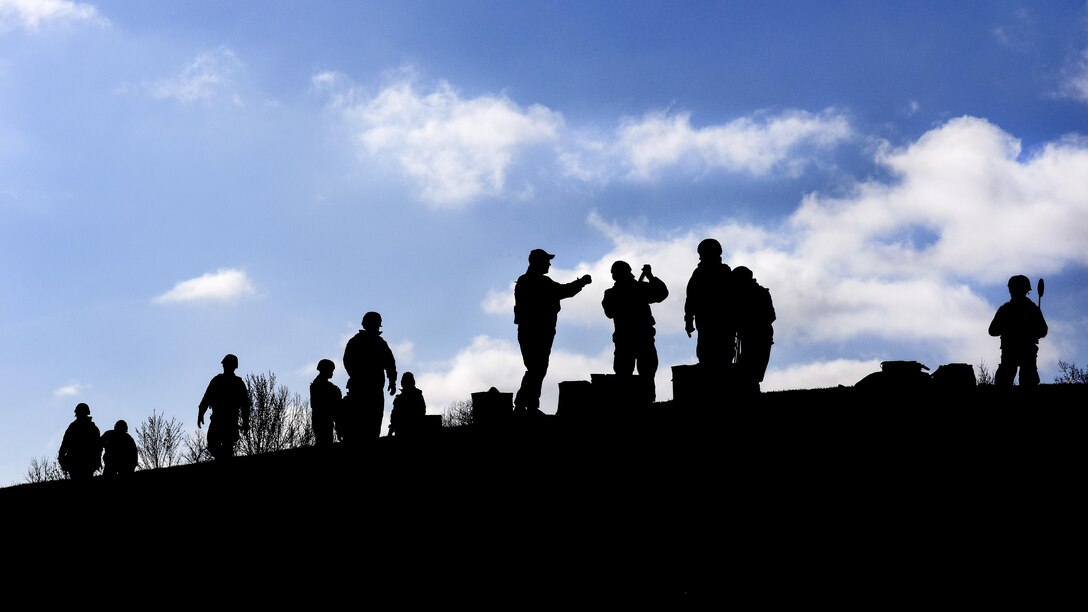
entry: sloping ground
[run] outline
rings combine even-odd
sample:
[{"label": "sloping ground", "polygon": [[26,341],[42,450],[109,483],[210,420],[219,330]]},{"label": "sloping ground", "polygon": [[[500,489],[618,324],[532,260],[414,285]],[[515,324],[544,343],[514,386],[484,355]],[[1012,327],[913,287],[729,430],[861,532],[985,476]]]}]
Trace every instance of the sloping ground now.
[{"label": "sloping ground", "polygon": [[1084,550],[1085,385],[1045,385],[1029,393],[983,387],[954,392],[932,388],[871,391],[843,388],[767,393],[749,400],[658,403],[648,407],[604,410],[586,419],[575,414],[515,420],[487,429],[443,430],[425,439],[380,438],[365,448],[299,449],[270,455],[142,472],[122,481],[53,482],[0,489],[9,557],[65,554],[103,559],[106,541],[133,555],[125,572],[145,589],[159,573],[195,572],[202,590],[220,590],[224,602],[281,604],[296,600],[318,605],[378,599],[481,602],[516,609],[544,601],[590,604],[635,603],[668,609],[711,602],[766,607],[787,603],[882,606],[889,604],[978,603],[988,595],[1040,604],[1079,585],[1079,571],[1064,554]]}]

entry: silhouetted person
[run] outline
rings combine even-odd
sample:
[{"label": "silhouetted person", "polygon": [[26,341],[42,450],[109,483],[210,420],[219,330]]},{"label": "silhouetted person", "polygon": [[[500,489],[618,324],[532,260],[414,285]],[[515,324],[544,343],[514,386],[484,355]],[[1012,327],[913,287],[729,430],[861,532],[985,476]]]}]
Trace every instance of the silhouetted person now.
[{"label": "silhouetted person", "polygon": [[655,322],[650,305],[661,302],[668,297],[668,290],[663,281],[653,276],[649,263],[643,266],[640,279],[635,281],[630,264],[623,261],[615,261],[611,267],[611,275],[614,281],[614,286],[605,290],[602,305],[606,316],[614,321],[614,373],[622,375],[630,375],[637,369],[639,375],[645,379],[651,392],[651,401],[655,396],[654,377],[658,368],[659,362],[655,344]]},{"label": "silhouetted person", "polygon": [[138,465],[138,449],[135,441],[128,432],[128,426],[125,420],[118,420],[115,424],[114,428],[103,433],[101,437],[101,443],[103,451],[103,476],[114,477],[133,473]]},{"label": "silhouetted person", "polygon": [[526,371],[514,400],[514,409],[538,414],[542,382],[547,373],[551,351],[556,331],[557,315],[561,308],[560,301],[575,295],[591,282],[591,277],[587,274],[569,283],[561,284],[546,276],[555,255],[540,249],[534,249],[529,253],[527,271],[517,279],[515,286],[514,322],[518,327],[518,340]]},{"label": "silhouetted person", "polygon": [[736,353],[736,333],[731,273],[730,267],[722,261],[722,247],[717,240],[709,238],[700,242],[697,248],[700,261],[689,279],[685,304],[685,330],[689,337],[698,329],[696,353],[699,364],[704,368],[706,376],[712,376],[728,373]]},{"label": "silhouetted person", "polygon": [[736,366],[739,381],[742,391],[758,393],[768,365],[773,338],[773,322],[777,319],[769,289],[758,284],[749,267],[739,266],[733,269],[738,347]]},{"label": "silhouetted person", "polygon": [[362,329],[347,342],[343,359],[343,365],[349,377],[347,384],[347,395],[341,417],[347,427],[341,440],[352,441],[380,437],[384,410],[384,390],[387,386],[390,396],[396,393],[397,371],[394,357],[387,343],[381,336],[382,317],[378,312],[367,312],[362,319]]},{"label": "silhouetted person", "polygon": [[208,448],[214,459],[227,459],[234,456],[234,449],[239,437],[239,420],[242,433],[248,431],[251,405],[249,391],[243,379],[236,375],[235,371],[238,367],[238,359],[234,354],[228,354],[222,359],[223,372],[212,378],[199,405],[198,428],[203,427],[205,412],[211,407],[212,413],[207,435]]},{"label": "silhouetted person", "polygon": [[317,365],[318,374],[310,384],[310,400],[312,424],[314,430],[316,446],[330,446],[334,441],[334,431],[337,418],[341,409],[342,395],[340,388],[331,381],[335,367],[334,363],[328,359],[321,359]]},{"label": "silhouetted person", "polygon": [[74,409],[75,419],[67,428],[62,439],[58,455],[58,462],[62,470],[67,473],[71,480],[89,480],[101,466],[101,432],[90,416],[90,407],[85,403],[79,403]]},{"label": "silhouetted person", "polygon": [[389,434],[397,436],[411,436],[417,434],[422,427],[426,414],[426,405],[422,391],[415,386],[414,375],[410,372],[405,372],[401,379],[401,393],[393,400],[393,407],[390,415]]},{"label": "silhouetted person", "polygon": [[1040,381],[1037,366],[1038,341],[1047,335],[1048,327],[1039,307],[1026,296],[1031,291],[1031,282],[1026,276],[1018,275],[1009,278],[1008,285],[1010,300],[999,307],[989,327],[989,336],[1000,336],[1001,360],[994,375],[994,383],[998,386],[1012,386],[1019,369],[1019,385],[1025,387],[1038,385]]}]

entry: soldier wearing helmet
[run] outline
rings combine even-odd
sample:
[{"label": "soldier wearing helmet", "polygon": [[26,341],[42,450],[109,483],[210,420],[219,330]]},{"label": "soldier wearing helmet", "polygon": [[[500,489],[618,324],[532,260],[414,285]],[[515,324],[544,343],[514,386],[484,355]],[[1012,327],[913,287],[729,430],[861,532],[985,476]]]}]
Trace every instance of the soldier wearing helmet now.
[{"label": "soldier wearing helmet", "polygon": [[397,370],[394,356],[386,340],[381,337],[382,317],[378,312],[366,312],[362,320],[362,329],[347,342],[343,358],[343,366],[348,376],[347,391],[337,428],[338,434],[343,442],[380,437],[384,411],[384,396],[383,391],[386,387],[391,396],[396,392]]},{"label": "soldier wearing helmet", "polygon": [[103,454],[103,475],[109,477],[115,477],[134,472],[138,464],[138,450],[135,441],[128,432],[128,426],[125,420],[118,420],[115,424],[113,429],[103,433],[101,439]]},{"label": "soldier wearing helmet", "polygon": [[330,381],[336,366],[330,359],[321,359],[317,365],[318,374],[310,385],[310,400],[312,424],[314,430],[316,446],[327,446],[333,444],[335,425],[342,402],[342,393],[339,387]]},{"label": "soldier wearing helmet", "polygon": [[989,336],[1000,337],[1000,362],[994,375],[994,384],[998,386],[1012,386],[1019,370],[1019,385],[1023,387],[1037,386],[1040,382],[1037,366],[1038,341],[1047,335],[1048,327],[1040,308],[1026,296],[1031,290],[1031,281],[1024,275],[1015,275],[1010,278],[1007,285],[1010,296],[1010,300],[999,307],[989,327]]},{"label": "soldier wearing helmet", "polygon": [[239,420],[241,432],[248,432],[251,404],[248,388],[243,380],[234,373],[239,364],[237,356],[228,353],[221,361],[223,372],[213,377],[209,383],[199,404],[198,421],[198,429],[203,426],[205,413],[210,407],[212,414],[207,434],[208,450],[216,460],[233,458],[235,446],[239,438]]},{"label": "soldier wearing helmet", "polygon": [[725,374],[731,367],[736,351],[736,330],[731,273],[731,267],[722,261],[722,246],[716,239],[708,238],[700,242],[697,248],[700,261],[688,281],[684,312],[685,330],[690,338],[693,332],[698,331],[696,353],[700,365],[711,370],[708,374],[713,376]]},{"label": "soldier wearing helmet", "polygon": [[668,290],[664,282],[653,275],[649,264],[644,265],[639,280],[635,280],[630,264],[621,260],[613,263],[611,269],[614,286],[605,290],[602,305],[606,316],[614,321],[614,373],[628,376],[637,370],[649,392],[651,402],[655,397],[654,377],[659,364],[655,343],[655,322],[650,305],[661,302],[668,297]]},{"label": "soldier wearing helmet", "polygon": [[732,271],[735,293],[737,336],[737,347],[736,367],[739,386],[743,392],[758,393],[768,365],[773,339],[773,324],[776,319],[776,315],[769,290],[758,283],[750,269],[744,266],[736,266]]},{"label": "soldier wearing helmet", "polygon": [[89,480],[101,466],[101,432],[90,416],[90,407],[85,403],[79,403],[75,408],[74,413],[76,418],[67,428],[62,439],[58,455],[58,462],[62,470],[67,473],[71,480]]}]

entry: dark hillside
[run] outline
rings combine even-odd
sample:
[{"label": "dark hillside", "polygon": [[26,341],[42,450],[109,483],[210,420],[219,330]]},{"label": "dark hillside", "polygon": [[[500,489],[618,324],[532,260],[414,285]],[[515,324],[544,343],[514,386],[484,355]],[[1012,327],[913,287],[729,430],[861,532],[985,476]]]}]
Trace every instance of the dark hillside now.
[{"label": "dark hillside", "polygon": [[[512,606],[548,598],[673,604],[703,602],[797,603],[930,602],[938,589],[984,593],[1043,598],[1058,594],[1073,569],[1058,553],[1084,549],[1085,386],[1045,385],[1029,393],[982,387],[954,392],[931,389],[876,392],[845,388],[770,393],[717,410],[668,402],[584,420],[567,415],[508,422],[501,427],[444,429],[422,439],[379,438],[366,448],[298,449],[219,464],[198,464],[136,473],[127,480],[43,483],[0,488],[0,507],[13,530],[8,551],[96,548],[107,534],[118,534],[131,549],[157,551],[155,568],[200,568],[201,581],[222,579],[229,594],[244,588],[248,602],[297,597],[332,603],[338,590],[311,592],[303,585],[335,579],[350,590],[438,600],[495,598]],[[231,567],[260,581],[241,584],[212,570]]]}]

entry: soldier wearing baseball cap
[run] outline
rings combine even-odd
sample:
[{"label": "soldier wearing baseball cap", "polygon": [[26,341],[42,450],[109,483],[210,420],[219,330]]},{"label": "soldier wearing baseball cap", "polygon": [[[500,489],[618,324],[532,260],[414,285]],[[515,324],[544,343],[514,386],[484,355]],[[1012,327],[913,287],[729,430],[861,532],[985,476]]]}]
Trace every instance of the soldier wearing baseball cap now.
[{"label": "soldier wearing baseball cap", "polygon": [[566,284],[559,283],[547,276],[554,255],[538,248],[530,251],[527,271],[517,279],[515,286],[514,322],[518,327],[518,338],[526,371],[514,400],[515,409],[538,414],[542,382],[547,372],[552,345],[556,331],[557,315],[561,308],[560,301],[574,296],[593,280],[588,274]]}]

